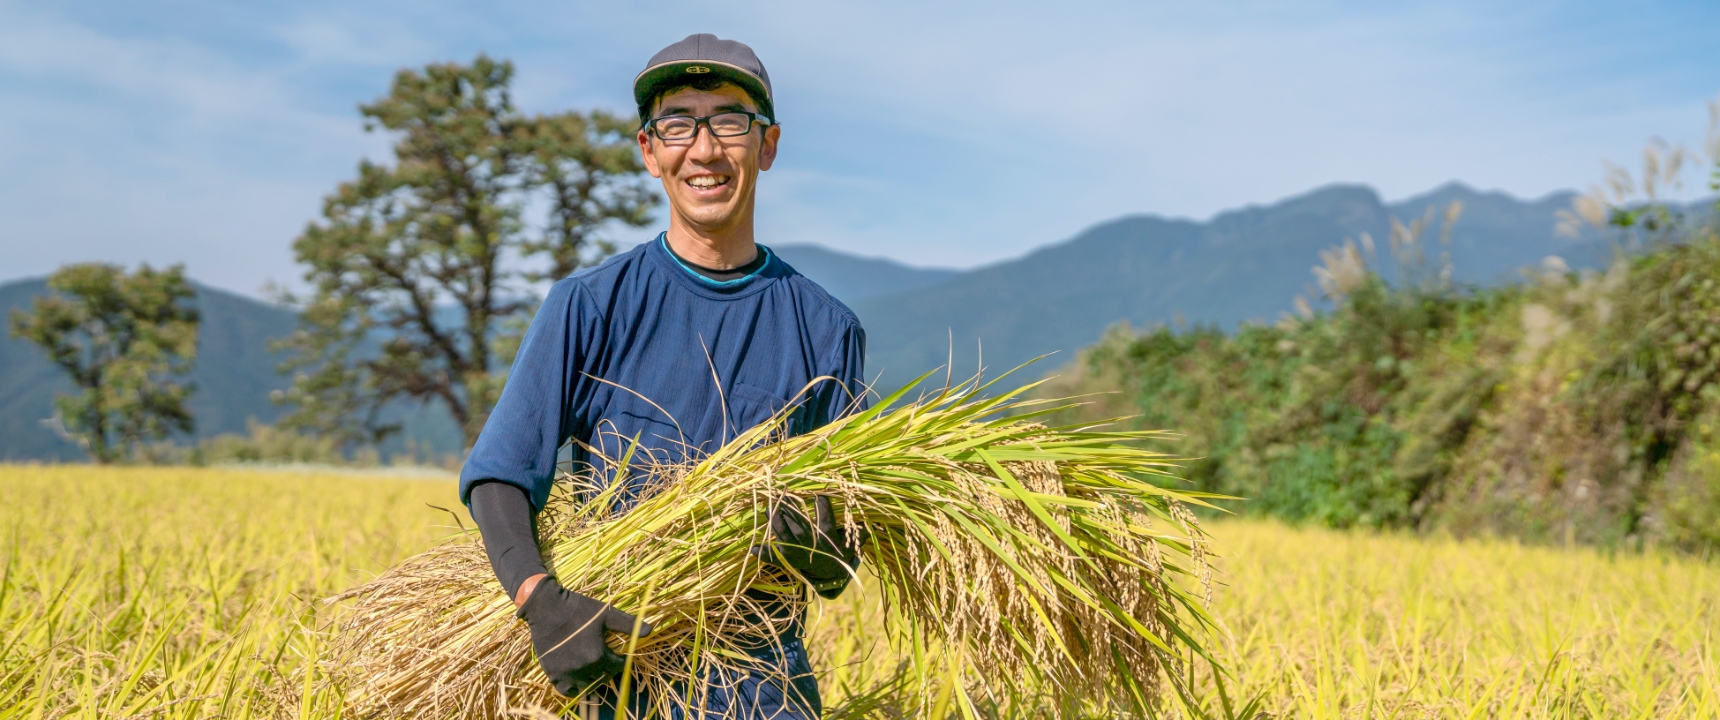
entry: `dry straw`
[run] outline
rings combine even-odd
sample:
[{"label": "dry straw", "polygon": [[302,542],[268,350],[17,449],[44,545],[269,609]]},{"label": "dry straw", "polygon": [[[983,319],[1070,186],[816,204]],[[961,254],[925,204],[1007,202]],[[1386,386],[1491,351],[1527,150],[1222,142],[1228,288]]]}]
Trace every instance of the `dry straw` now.
[{"label": "dry straw", "polygon": [[[781,438],[785,415],[752,429],[693,466],[655,469],[645,493],[620,514],[616,492],[562,482],[539,524],[548,562],[563,585],[644,617],[656,628],[648,639],[610,641],[632,659],[621,689],[649,699],[648,714],[668,716],[672,706],[703,706],[707,691],[756,666],[746,648],[783,631],[786,620],[760,606],[760,589],[779,592],[797,613],[805,603],[798,579],[761,564],[748,550],[761,541],[774,504],[829,495],[844,526],[869,530],[859,583],[876,583],[887,618],[879,633],[902,639],[914,674],[950,689],[924,701],[927,710],[974,712],[980,707],[1032,702],[1115,715],[1145,715],[1158,703],[1167,668],[1200,648],[1209,575],[1204,563],[1204,536],[1187,507],[1211,496],[1163,488],[1173,459],[1138,445],[1158,433],[1040,426],[1032,420],[1058,408],[1008,392],[988,397],[977,380],[906,401],[913,383],[873,408],[799,437]],[[355,717],[500,718],[524,708],[569,709],[536,667],[527,631],[494,581],[480,543],[465,539],[416,556],[347,593],[325,668]]]}]

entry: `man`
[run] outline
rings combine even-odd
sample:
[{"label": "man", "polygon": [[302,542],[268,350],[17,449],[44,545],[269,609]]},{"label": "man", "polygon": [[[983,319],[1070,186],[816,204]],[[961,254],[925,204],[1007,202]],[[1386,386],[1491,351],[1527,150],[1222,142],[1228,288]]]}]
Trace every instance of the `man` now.
[{"label": "man", "polygon": [[[670,205],[670,227],[656,239],[553,285],[523,341],[501,397],[467,460],[459,488],[481,530],[496,575],[529,626],[540,665],[559,691],[570,696],[619,674],[623,660],[604,643],[605,632],[632,633],[634,616],[562,587],[544,568],[535,536],[535,515],[549,496],[559,448],[572,438],[575,464],[607,482],[638,483],[638,477],[615,477],[609,460],[620,458],[632,442],[655,462],[683,462],[708,452],[794,402],[790,432],[804,432],[865,405],[862,383],[863,330],[851,311],[753,239],[757,176],[775,162],[779,137],[768,73],[748,46],[700,33],[669,46],[652,58],[633,85],[642,123],[637,139],[648,172],[661,180]],[[759,658],[779,670],[767,676],[711,679],[705,712],[736,717],[812,718],[822,710],[796,624],[791,636],[760,642]],[[772,515],[772,549],[759,555],[775,562],[781,559],[827,598],[841,591],[856,564],[853,546],[830,517],[828,503],[821,500],[810,515],[792,508]],[[599,684],[600,716],[613,717],[613,691]]]}]

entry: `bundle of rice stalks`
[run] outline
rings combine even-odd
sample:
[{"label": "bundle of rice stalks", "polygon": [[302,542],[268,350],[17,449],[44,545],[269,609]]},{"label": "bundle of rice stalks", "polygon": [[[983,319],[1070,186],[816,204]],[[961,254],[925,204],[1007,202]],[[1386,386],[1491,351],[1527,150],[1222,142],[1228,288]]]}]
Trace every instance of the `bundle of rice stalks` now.
[{"label": "bundle of rice stalks", "polygon": [[[987,398],[975,381],[904,402],[912,384],[870,409],[799,437],[781,438],[786,415],[752,429],[690,467],[657,468],[646,492],[618,514],[616,488],[570,487],[556,494],[539,525],[548,564],[564,585],[648,620],[656,631],[646,639],[609,638],[630,664],[620,692],[645,693],[651,714],[667,717],[672,706],[703,706],[704,689],[755,668],[758,638],[776,638],[792,622],[764,605],[785,601],[796,614],[805,607],[802,579],[760,562],[748,549],[764,541],[772,506],[827,495],[851,538],[867,530],[860,581],[884,598],[889,634],[910,639],[912,668],[921,677],[952,678],[950,696],[924,700],[951,710],[1006,703],[1028,687],[1056,706],[1096,708],[1113,715],[1146,715],[1160,698],[1161,670],[1194,651],[1209,622],[1202,608],[1210,587],[1202,533],[1185,504],[1204,504],[1203,496],[1156,486],[1173,467],[1170,457],[1137,446],[1158,433],[1044,427],[1033,420],[1058,408],[1011,393]],[[520,707],[568,708],[536,666],[526,628],[493,578],[480,544],[454,541],[414,558],[337,598],[350,602],[334,630],[328,668],[355,717],[502,717]],[[778,600],[761,601],[760,589],[780,594]]]}]

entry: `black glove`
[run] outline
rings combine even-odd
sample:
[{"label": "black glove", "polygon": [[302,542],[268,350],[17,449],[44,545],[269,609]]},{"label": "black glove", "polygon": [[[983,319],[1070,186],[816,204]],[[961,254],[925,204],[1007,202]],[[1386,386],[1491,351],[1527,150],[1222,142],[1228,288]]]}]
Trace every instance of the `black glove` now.
[{"label": "black glove", "polygon": [[[624,658],[611,650],[604,642],[604,631],[632,634],[636,618],[590,597],[564,589],[552,575],[539,581],[516,615],[528,623],[539,664],[558,692],[570,698],[594,683],[617,677],[624,667]],[[640,638],[652,633],[649,623],[640,623]]]},{"label": "black glove", "polygon": [[858,547],[866,542],[868,535],[864,527],[860,528],[858,542],[851,542],[846,529],[837,525],[828,497],[818,496],[815,500],[815,519],[809,520],[793,497],[773,507],[770,518],[772,547],[754,547],[754,553],[767,563],[780,568],[785,561],[788,567],[810,581],[819,595],[832,600],[841,593],[858,567]]}]

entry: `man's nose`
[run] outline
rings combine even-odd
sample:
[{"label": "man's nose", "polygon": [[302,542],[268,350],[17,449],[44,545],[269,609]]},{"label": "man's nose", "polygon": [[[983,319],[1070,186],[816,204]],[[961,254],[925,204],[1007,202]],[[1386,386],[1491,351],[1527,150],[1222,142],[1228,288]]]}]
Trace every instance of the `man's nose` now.
[{"label": "man's nose", "polygon": [[693,159],[700,160],[712,160],[722,155],[720,144],[708,124],[701,124],[695,127],[695,135],[693,143],[688,152]]}]

